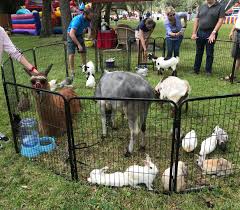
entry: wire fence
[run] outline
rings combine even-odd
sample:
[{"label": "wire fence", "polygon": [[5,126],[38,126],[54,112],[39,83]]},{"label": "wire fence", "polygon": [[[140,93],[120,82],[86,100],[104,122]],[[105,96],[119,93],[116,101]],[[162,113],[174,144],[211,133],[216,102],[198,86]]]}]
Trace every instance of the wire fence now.
[{"label": "wire fence", "polygon": [[[181,192],[200,189],[207,187],[221,186],[238,184],[239,169],[238,162],[239,157],[238,134],[240,118],[239,108],[240,104],[240,94],[189,99],[178,104],[166,100],[152,99],[106,98],[82,97],[67,99],[59,93],[37,89],[23,85],[21,78],[16,78],[16,69],[18,69],[9,57],[4,63],[2,67],[3,84],[13,135],[15,150],[22,156],[44,166],[69,179],[86,181],[86,183],[99,184],[110,186],[130,186],[134,187],[138,184],[145,184],[148,189],[152,188],[157,192]],[[132,155],[126,158],[126,148],[130,146],[131,132],[130,120],[126,115],[130,110],[136,114],[140,128],[134,134],[135,142]],[[102,100],[113,102],[119,101],[125,106],[116,113],[111,112],[113,107],[105,112],[107,135],[103,135],[103,117],[102,108],[98,102]],[[141,125],[140,120],[143,105],[149,105],[149,109],[143,109],[147,112],[146,127]],[[164,41],[160,39],[158,43],[155,39],[155,53],[163,53],[165,47],[161,47]],[[34,53],[34,49],[25,52],[33,55],[32,59],[38,65],[38,56],[42,56],[40,52]],[[74,112],[77,105],[81,108],[78,112]],[[68,69],[64,60],[64,72]],[[147,153],[151,159],[151,165],[149,158],[145,158]],[[135,52],[128,48],[130,53]],[[187,103],[189,108],[185,110]]]}]

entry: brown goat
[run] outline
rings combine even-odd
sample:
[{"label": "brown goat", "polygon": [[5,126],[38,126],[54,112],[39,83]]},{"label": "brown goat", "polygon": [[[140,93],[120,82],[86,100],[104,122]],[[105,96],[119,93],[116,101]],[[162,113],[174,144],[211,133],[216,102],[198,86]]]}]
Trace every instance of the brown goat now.
[{"label": "brown goat", "polygon": [[[41,135],[53,136],[57,137],[61,136],[65,133],[67,129],[65,109],[65,105],[63,97],[68,101],[72,98],[77,96],[77,95],[72,88],[66,88],[66,87],[57,92],[61,95],[46,92],[38,90],[34,90],[33,92],[36,102],[36,106],[37,112],[39,116],[39,130]],[[42,72],[37,75],[32,76],[31,79],[32,87],[47,90],[51,90],[47,78],[48,73],[51,69],[52,65],[50,65],[45,72]],[[73,117],[76,113],[80,112],[81,105],[79,100],[73,100],[70,104],[70,110]]]}]

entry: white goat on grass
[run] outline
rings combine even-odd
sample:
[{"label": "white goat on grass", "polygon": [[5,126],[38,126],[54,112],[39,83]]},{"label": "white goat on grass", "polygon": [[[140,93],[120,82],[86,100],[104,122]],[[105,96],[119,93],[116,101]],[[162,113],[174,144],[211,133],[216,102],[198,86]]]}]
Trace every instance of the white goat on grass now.
[{"label": "white goat on grass", "polygon": [[176,69],[178,64],[180,60],[179,57],[173,57],[167,60],[166,61],[164,57],[157,57],[155,56],[151,53],[149,53],[148,56],[149,60],[151,60],[156,63],[156,67],[158,71],[159,71],[161,75],[163,73],[161,72],[170,68],[172,69],[172,76],[177,76],[177,74]]}]

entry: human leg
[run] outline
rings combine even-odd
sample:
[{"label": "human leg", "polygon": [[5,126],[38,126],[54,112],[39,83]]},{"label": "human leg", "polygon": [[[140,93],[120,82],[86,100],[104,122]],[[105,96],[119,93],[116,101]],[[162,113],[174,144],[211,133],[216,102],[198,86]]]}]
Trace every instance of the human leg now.
[{"label": "human leg", "polygon": [[198,39],[196,41],[196,54],[195,58],[194,69],[195,73],[199,73],[201,67],[202,59],[204,51],[205,43],[206,45],[206,40],[204,38],[198,37]]},{"label": "human leg", "polygon": [[174,50],[173,47],[174,43],[173,42],[175,41],[169,38],[166,38],[167,50],[167,58],[171,58],[172,57],[173,51]]}]

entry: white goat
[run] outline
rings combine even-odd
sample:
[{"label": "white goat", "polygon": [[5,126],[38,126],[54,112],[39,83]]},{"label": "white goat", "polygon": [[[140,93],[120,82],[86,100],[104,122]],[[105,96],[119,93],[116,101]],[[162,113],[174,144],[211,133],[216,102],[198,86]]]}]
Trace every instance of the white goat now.
[{"label": "white goat", "polygon": [[89,73],[95,75],[95,67],[93,62],[91,61],[90,60],[87,64],[82,66],[82,72],[86,74],[87,76],[88,74]]},{"label": "white goat", "polygon": [[164,57],[156,57],[151,53],[149,53],[148,56],[149,59],[156,63],[156,67],[158,71],[160,71],[161,74],[163,69],[163,71],[168,69],[171,68],[173,72],[172,73],[173,76],[176,76],[177,75],[176,70],[176,68],[180,60],[179,57],[173,57],[167,60],[166,61]]},{"label": "white goat", "polygon": [[86,87],[93,88],[94,88],[96,84],[94,75],[93,74],[89,74],[88,77],[87,81],[86,82]]}]

